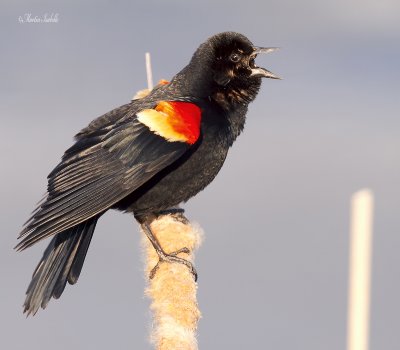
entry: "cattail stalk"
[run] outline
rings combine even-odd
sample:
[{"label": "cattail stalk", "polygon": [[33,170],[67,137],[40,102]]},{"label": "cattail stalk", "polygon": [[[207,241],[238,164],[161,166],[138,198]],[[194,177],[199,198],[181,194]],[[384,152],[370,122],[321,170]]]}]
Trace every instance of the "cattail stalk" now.
[{"label": "cattail stalk", "polygon": [[[162,262],[153,278],[148,280],[146,294],[151,300],[151,310],[153,314],[153,324],[151,332],[151,340],[157,350],[198,350],[196,335],[198,321],[201,315],[198,306],[196,297],[197,285],[192,274],[185,264]],[[172,215],[162,215],[151,223],[150,227],[166,253],[177,251],[184,247],[190,249],[190,254],[181,253],[177,256],[193,262],[194,257],[193,252],[200,245],[200,228],[190,224],[181,213]],[[150,272],[158,262],[158,255],[143,232],[143,242],[145,258],[145,269],[147,279]]]},{"label": "cattail stalk", "polygon": [[370,190],[365,189],[354,194],[352,198],[351,209],[351,219],[350,258],[349,287],[348,322],[348,331],[347,350],[368,350],[369,334],[370,298],[371,276],[372,236],[373,214],[373,196]]},{"label": "cattail stalk", "polygon": [[145,54],[146,68],[147,81],[148,89],[151,91],[153,88],[153,80],[152,75],[151,60],[150,53],[148,52]]}]

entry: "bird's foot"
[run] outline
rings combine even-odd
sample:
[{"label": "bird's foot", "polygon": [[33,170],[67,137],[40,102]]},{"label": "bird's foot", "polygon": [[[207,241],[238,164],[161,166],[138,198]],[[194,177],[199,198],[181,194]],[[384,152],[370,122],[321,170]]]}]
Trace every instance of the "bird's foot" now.
[{"label": "bird's foot", "polygon": [[[155,275],[161,263],[165,262],[172,263],[179,263],[187,266],[194,277],[195,281],[197,281],[197,274],[196,270],[191,262],[185,259],[176,256],[181,253],[190,254],[190,250],[186,247],[180,249],[174,252],[167,254],[162,248],[159,242],[151,230],[149,222],[144,221],[141,224],[143,231],[146,235],[150,241],[154,248],[157,253],[159,260],[155,267],[151,271],[149,277],[151,280]],[[179,212],[175,215],[179,215],[185,219],[181,212]]]},{"label": "bird's foot", "polygon": [[153,279],[156,273],[159,268],[160,264],[165,262],[172,263],[179,263],[187,266],[193,276],[195,281],[197,281],[197,276],[198,278],[197,272],[192,263],[189,261],[185,259],[181,258],[177,256],[178,254],[183,253],[189,254],[190,252],[191,251],[187,248],[186,247],[179,249],[180,250],[168,254],[163,251],[156,250],[159,257],[159,260],[155,267],[150,271],[149,278]]}]

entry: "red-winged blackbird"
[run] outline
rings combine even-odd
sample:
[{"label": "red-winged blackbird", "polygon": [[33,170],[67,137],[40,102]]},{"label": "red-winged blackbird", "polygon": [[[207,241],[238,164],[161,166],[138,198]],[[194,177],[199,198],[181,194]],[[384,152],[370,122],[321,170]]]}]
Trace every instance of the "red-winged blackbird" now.
[{"label": "red-winged blackbird", "polygon": [[40,307],[45,308],[52,297],[59,299],[68,281],[71,285],[77,282],[98,218],[111,208],[133,213],[156,249],[161,261],[185,263],[196,276],[193,266],[185,260],[164,252],[150,230],[149,224],[157,215],[186,201],[203,189],[214,179],[224,162],[229,148],[243,129],[248,105],[256,96],[259,90],[262,77],[279,79],[276,75],[255,65],[256,54],[269,52],[275,49],[255,47],[244,35],[232,32],[224,32],[211,37],[197,49],[188,65],[167,84],[160,84],[145,97],[121,106],[94,120],[75,137],[76,143],[64,153],[61,161],[49,175],[47,194],[29,219],[19,237],[23,238],[15,249],[22,250],[47,237],[54,236],[33,274],[24,305],[24,313],[35,314]]}]

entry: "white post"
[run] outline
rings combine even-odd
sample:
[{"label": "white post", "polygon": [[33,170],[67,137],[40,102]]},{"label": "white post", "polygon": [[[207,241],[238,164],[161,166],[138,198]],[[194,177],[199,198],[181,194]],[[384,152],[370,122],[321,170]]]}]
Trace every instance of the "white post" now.
[{"label": "white post", "polygon": [[151,90],[153,89],[153,82],[152,75],[151,60],[150,53],[147,52],[145,55],[146,67],[147,81],[148,89]]},{"label": "white post", "polygon": [[347,350],[368,350],[369,334],[370,298],[371,276],[372,235],[373,215],[373,196],[371,191],[367,189],[363,189],[353,194],[351,201],[350,249],[349,266],[348,326]]}]

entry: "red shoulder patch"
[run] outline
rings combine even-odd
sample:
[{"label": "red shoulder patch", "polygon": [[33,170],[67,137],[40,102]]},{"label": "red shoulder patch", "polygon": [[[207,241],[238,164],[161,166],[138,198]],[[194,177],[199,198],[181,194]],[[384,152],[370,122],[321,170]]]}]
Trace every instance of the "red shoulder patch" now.
[{"label": "red shoulder patch", "polygon": [[200,135],[201,109],[193,103],[176,101],[162,101],[153,109],[144,110],[137,114],[139,121],[149,127],[150,130],[163,137],[168,141],[174,142],[175,141],[186,142],[193,145],[198,139]]}]

